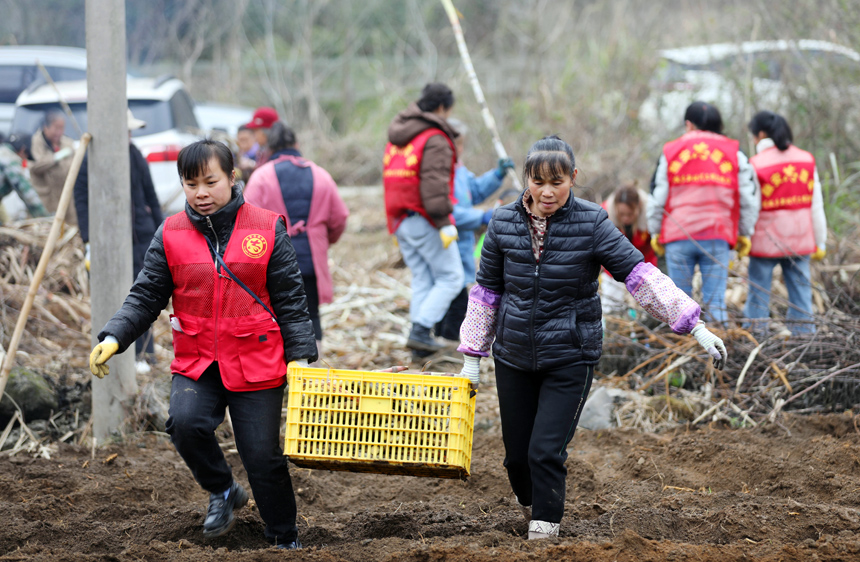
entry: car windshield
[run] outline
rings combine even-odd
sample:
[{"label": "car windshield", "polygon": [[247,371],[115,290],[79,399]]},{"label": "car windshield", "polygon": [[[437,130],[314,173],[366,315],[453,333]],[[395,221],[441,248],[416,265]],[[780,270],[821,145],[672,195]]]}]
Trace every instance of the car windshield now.
[{"label": "car windshield", "polygon": [[[36,65],[16,65],[0,64],[0,103],[7,103],[14,104],[19,94],[33,82],[39,80],[44,81]],[[45,68],[54,81],[82,80],[86,78],[86,71],[82,69],[59,67],[50,65]]]},{"label": "car windshield", "polygon": [[[128,105],[135,117],[146,122],[146,127],[131,132],[133,137],[155,134],[173,128],[173,119],[168,101],[152,100],[129,100]],[[15,132],[26,133],[34,133],[40,126],[47,111],[54,110],[63,110],[58,102],[53,103],[35,104],[16,107],[11,130]],[[71,103],[69,107],[82,130],[87,130],[88,124],[85,103]],[[67,119],[65,135],[76,140],[80,137],[77,130]]]}]

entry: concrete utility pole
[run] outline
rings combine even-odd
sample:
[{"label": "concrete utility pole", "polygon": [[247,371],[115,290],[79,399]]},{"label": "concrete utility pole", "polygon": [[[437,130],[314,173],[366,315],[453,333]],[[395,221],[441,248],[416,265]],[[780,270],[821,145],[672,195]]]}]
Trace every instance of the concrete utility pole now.
[{"label": "concrete utility pole", "polygon": [[[114,0],[85,0],[88,102],[88,129],[93,138],[88,161],[89,197],[89,230],[91,249],[91,282],[92,340],[95,344],[98,332],[122,304],[132,283],[132,240],[129,151],[128,146],[126,74],[126,29],[125,2]],[[103,442],[110,434],[119,431],[130,410],[130,405],[138,390],[134,367],[134,345],[130,350],[109,360],[110,372],[104,379],[92,378],[92,408],[93,436]]]}]

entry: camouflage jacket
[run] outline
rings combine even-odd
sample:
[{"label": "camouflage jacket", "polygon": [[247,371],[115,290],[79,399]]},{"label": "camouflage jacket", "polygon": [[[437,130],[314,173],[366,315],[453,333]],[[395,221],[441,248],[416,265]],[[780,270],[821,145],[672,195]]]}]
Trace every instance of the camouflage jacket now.
[{"label": "camouflage jacket", "polygon": [[27,207],[28,212],[34,217],[44,217],[49,215],[25,174],[21,164],[21,160],[8,145],[0,144],[0,201],[14,190]]}]

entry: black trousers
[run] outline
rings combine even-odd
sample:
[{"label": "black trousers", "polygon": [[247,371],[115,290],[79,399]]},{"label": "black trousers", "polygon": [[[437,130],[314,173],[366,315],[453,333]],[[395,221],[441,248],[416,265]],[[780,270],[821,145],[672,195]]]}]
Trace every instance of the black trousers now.
[{"label": "black trousers", "polygon": [[282,401],[285,385],[273,389],[244,392],[230,392],[223,385],[217,363],[213,363],[197,381],[181,375],[173,375],[169,414],[166,429],[179,453],[200,485],[210,493],[222,493],[232,485],[233,477],[214,433],[225,417],[225,408],[229,406],[237,448],[262,518],[266,524],[265,536],[274,543],[290,542],[297,537],[296,517],[297,513],[295,498],[286,458],[283,454],[280,443],[280,425]]},{"label": "black trousers", "polygon": [[467,312],[469,289],[464,287],[462,291],[457,295],[451,303],[448,310],[442,320],[435,325],[435,335],[441,337],[451,340],[459,341],[460,337],[460,328],[465,318]]},{"label": "black trousers", "polygon": [[513,490],[522,505],[532,506],[532,519],[559,524],[564,514],[567,448],[573,436],[592,382],[594,366],[579,365],[538,372],[524,371],[505,366],[496,361],[496,381],[499,399],[503,438],[506,453],[504,462]]}]

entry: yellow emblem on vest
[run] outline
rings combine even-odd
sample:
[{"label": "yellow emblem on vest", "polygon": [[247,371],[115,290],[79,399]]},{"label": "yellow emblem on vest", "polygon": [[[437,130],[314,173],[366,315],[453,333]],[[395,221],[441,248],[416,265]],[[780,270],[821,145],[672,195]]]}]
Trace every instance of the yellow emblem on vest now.
[{"label": "yellow emblem on vest", "polygon": [[263,256],[267,249],[267,243],[265,237],[259,234],[251,234],[246,236],[242,242],[242,249],[245,254],[246,255],[251,258],[259,258]]}]

